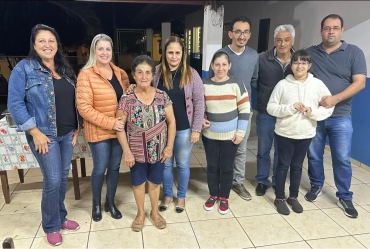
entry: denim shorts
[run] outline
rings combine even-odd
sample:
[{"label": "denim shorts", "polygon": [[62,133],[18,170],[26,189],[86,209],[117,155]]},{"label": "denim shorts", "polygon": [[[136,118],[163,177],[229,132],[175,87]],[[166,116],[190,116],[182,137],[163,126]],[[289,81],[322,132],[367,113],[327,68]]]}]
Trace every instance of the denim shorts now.
[{"label": "denim shorts", "polygon": [[134,166],[130,168],[131,174],[131,181],[134,186],[138,186],[144,183],[148,180],[154,184],[161,184],[163,180],[164,163],[157,161],[157,162],[153,164],[149,163],[145,163],[135,162]]}]

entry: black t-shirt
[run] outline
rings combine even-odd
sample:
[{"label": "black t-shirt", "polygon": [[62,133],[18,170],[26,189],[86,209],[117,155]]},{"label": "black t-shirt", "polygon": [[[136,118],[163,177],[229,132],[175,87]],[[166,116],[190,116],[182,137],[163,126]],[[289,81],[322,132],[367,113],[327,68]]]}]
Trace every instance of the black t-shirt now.
[{"label": "black t-shirt", "polygon": [[75,89],[68,80],[62,77],[61,79],[57,79],[53,78],[53,82],[55,98],[56,117],[57,131],[57,136],[63,136],[73,130],[77,128],[77,119],[75,97]]},{"label": "black t-shirt", "polygon": [[[176,130],[183,130],[188,129],[190,128],[188,119],[187,114],[185,98],[185,93],[184,88],[180,89],[179,87],[181,78],[181,69],[179,69],[175,76],[173,80],[173,88],[169,91],[163,84],[163,79],[160,79],[158,83],[158,89],[159,89],[166,92],[169,96],[173,103],[174,114],[176,121]],[[172,76],[173,78],[176,71],[176,70],[172,71],[171,70]]]},{"label": "black t-shirt", "polygon": [[116,76],[113,71],[113,75],[111,80],[108,80],[114,89],[116,93],[117,98],[117,102],[119,102],[120,99],[123,94],[123,90]]}]

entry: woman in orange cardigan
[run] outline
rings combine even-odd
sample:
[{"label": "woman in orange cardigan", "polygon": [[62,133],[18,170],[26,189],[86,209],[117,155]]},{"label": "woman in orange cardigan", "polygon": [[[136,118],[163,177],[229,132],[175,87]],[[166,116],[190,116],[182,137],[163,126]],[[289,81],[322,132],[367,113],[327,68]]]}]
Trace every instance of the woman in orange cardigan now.
[{"label": "woman in orange cardigan", "polygon": [[89,60],[80,72],[77,81],[77,89],[76,93],[77,105],[79,111],[84,120],[84,133],[91,149],[93,160],[93,169],[91,177],[91,185],[93,198],[92,217],[94,221],[99,221],[102,219],[101,206],[101,192],[105,173],[107,169],[106,180],[107,189],[105,206],[104,207],[105,211],[111,213],[112,218],[118,219],[122,218],[121,212],[115,206],[114,199],[118,182],[120,165],[122,157],[122,149],[117,139],[116,131],[124,131],[124,123],[120,118],[116,118],[116,113],[119,99],[129,86],[129,82],[128,77],[125,71],[117,67],[112,63],[113,43],[110,37],[104,34],[97,34],[91,43]]}]

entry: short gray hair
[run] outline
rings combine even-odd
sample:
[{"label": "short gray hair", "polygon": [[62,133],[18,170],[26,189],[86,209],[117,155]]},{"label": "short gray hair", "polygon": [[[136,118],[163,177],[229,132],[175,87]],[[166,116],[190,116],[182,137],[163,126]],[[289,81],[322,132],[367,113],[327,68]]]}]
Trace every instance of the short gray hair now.
[{"label": "short gray hair", "polygon": [[284,25],[279,25],[274,31],[274,39],[275,39],[278,33],[282,31],[286,31],[290,32],[293,39],[295,38],[295,30],[293,26],[294,25],[288,24],[282,24]]}]

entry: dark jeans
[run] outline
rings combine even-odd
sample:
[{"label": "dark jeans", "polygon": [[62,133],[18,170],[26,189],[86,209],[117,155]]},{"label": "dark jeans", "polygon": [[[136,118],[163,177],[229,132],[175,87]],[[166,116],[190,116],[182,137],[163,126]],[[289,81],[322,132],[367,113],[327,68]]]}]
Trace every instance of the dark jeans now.
[{"label": "dark jeans", "polygon": [[239,146],[235,144],[230,140],[217,140],[209,139],[204,136],[202,136],[203,143],[204,145],[207,163],[207,179],[209,191],[210,195],[214,196],[221,197],[229,198],[230,191],[232,186],[233,180],[234,161],[238,147]]},{"label": "dark jeans", "polygon": [[106,179],[107,190],[106,197],[114,198],[115,196],[117,185],[118,185],[120,165],[123,151],[121,146],[119,143],[117,138],[112,138],[114,139],[109,139],[98,142],[89,142],[90,148],[92,153],[93,163],[93,170],[91,176],[91,185],[92,189],[93,199],[101,199],[101,192],[104,180],[104,175],[107,170]]},{"label": "dark jeans", "polygon": [[312,139],[313,138],[305,139],[292,139],[281,136],[274,134],[277,142],[278,156],[278,162],[275,175],[276,184],[275,193],[277,199],[285,199],[285,195],[284,191],[286,178],[289,167],[290,167],[290,178],[289,197],[297,198],[301,179],[302,171],[302,165],[310,144]]}]

